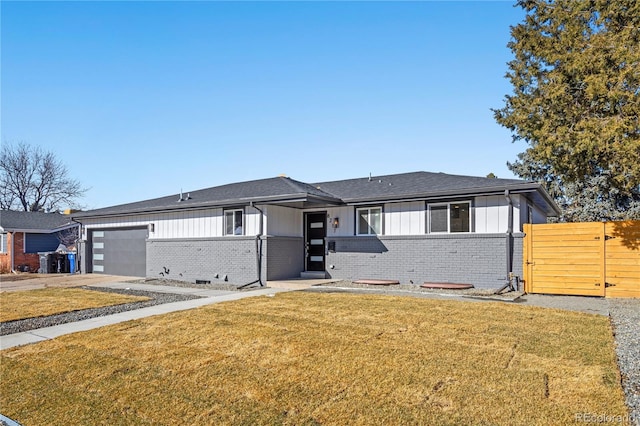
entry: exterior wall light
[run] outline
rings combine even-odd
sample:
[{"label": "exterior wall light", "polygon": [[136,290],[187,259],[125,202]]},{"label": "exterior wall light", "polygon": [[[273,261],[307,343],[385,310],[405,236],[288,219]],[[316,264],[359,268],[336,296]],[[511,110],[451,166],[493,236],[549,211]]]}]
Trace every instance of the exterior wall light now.
[{"label": "exterior wall light", "polygon": [[339,227],[339,218],[337,217],[335,217],[332,222],[332,227],[335,229]]}]

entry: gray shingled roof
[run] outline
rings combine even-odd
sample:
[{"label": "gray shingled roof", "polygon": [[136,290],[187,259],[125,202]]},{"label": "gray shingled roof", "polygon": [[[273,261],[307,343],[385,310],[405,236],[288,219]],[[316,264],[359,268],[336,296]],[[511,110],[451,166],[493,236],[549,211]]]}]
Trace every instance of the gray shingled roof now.
[{"label": "gray shingled roof", "polygon": [[407,199],[425,199],[443,197],[469,196],[487,194],[502,194],[507,188],[515,192],[529,192],[534,194],[537,201],[547,205],[546,209],[550,212],[557,209],[546,192],[539,184],[515,179],[498,179],[425,172],[409,173],[308,184],[286,177],[280,177],[235,183],[189,192],[164,197],[77,213],[72,216],[77,218],[176,210],[194,208],[247,205],[251,202],[258,203],[288,204],[295,203],[315,203],[325,205],[336,205],[350,203],[380,202]]},{"label": "gray shingled roof", "polygon": [[251,203],[309,201],[322,202],[328,204],[340,204],[341,200],[309,184],[297,181],[287,177],[271,178],[230,184],[189,192],[183,192],[182,199],[178,193],[165,197],[98,209],[74,214],[74,217],[79,217],[110,215],[124,213],[149,212],[211,206],[221,206],[244,205]]},{"label": "gray shingled roof", "polygon": [[502,179],[466,176],[426,172],[415,172],[402,174],[368,177],[338,181],[324,182],[313,185],[330,193],[348,203],[391,200],[398,199],[425,198],[441,196],[449,197],[491,193],[503,193],[505,189],[511,188],[516,189],[528,186],[531,182],[515,179]]},{"label": "gray shingled roof", "polygon": [[70,217],[57,213],[31,212],[1,210],[0,213],[0,227],[5,231],[22,231],[45,232],[49,232],[72,224]]}]

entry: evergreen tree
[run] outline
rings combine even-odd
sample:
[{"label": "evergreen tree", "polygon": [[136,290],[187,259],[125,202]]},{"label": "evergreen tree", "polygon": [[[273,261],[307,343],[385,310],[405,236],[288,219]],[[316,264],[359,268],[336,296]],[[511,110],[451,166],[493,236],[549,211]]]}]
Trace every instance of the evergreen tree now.
[{"label": "evergreen tree", "polygon": [[522,177],[545,182],[550,192],[564,209],[564,220],[595,220],[640,219],[640,2],[636,0],[584,0],[523,0],[516,3],[527,12],[523,22],[511,28],[512,39],[508,45],[514,55],[506,75],[513,87],[513,94],[506,96],[504,108],[494,110],[495,120],[512,131],[514,141],[525,141],[529,146],[516,162],[508,164],[512,171]]}]

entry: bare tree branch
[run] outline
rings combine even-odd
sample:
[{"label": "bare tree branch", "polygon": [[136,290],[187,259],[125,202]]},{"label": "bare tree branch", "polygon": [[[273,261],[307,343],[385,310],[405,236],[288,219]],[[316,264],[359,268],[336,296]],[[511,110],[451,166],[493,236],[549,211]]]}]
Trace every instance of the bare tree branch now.
[{"label": "bare tree branch", "polygon": [[0,191],[0,208],[10,210],[37,211],[46,209],[51,211],[60,209],[64,207],[78,207],[77,200],[82,197],[87,190],[76,180],[69,177],[67,167],[51,152],[45,152],[41,148],[31,146],[25,143],[21,143],[15,146],[11,144],[4,144],[0,153],[0,183],[2,187]]}]

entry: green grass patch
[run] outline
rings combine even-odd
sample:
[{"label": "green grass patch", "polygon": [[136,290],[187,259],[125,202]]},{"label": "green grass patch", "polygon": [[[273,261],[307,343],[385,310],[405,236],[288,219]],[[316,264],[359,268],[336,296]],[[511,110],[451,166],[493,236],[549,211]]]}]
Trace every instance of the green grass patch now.
[{"label": "green grass patch", "polygon": [[0,322],[52,315],[84,309],[94,308],[148,300],[148,297],[133,296],[74,288],[47,288],[34,290],[14,292],[0,292]]},{"label": "green grass patch", "polygon": [[371,295],[293,293],[230,302],[106,327],[0,352],[2,385],[0,404],[3,414],[29,425],[142,424],[326,425],[413,424],[506,424],[549,425],[574,424],[578,413],[627,415],[615,357],[611,327],[606,317],[586,314],[497,303],[476,303]]}]

